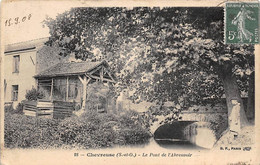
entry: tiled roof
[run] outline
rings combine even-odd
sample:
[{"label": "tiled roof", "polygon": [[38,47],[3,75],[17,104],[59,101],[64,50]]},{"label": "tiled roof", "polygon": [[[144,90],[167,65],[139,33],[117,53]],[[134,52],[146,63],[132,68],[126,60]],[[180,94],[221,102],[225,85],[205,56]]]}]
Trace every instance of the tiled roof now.
[{"label": "tiled roof", "polygon": [[36,77],[34,78],[47,77],[66,76],[71,75],[79,75],[90,71],[103,64],[106,65],[108,64],[104,61],[101,62],[75,62],[63,63],[59,63],[56,65],[40,73],[33,77]]},{"label": "tiled roof", "polygon": [[5,46],[5,51],[4,49],[5,53],[7,53],[16,51],[25,50],[32,49],[44,44],[47,40],[48,42],[48,37],[44,38],[41,38],[33,40],[22,42],[11,44]]}]

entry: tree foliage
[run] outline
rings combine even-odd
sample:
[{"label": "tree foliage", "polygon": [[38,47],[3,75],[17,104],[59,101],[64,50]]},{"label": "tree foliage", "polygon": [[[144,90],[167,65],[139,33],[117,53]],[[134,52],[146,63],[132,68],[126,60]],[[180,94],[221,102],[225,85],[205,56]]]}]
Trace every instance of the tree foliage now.
[{"label": "tree foliage", "polygon": [[50,29],[51,36],[47,44],[50,45],[56,44],[63,48],[61,54],[62,56],[73,55],[78,59],[95,61],[100,60],[107,60],[118,79],[117,88],[119,91],[123,88],[129,88],[132,94],[131,98],[136,102],[144,100],[161,102],[172,101],[181,108],[193,104],[201,104],[209,98],[220,98],[226,92],[223,84],[224,76],[228,71],[237,77],[240,91],[247,91],[248,82],[247,84],[248,77],[254,69],[254,48],[250,45],[227,45],[223,43],[223,8],[159,8],[137,7],[132,9],[124,8],[74,8],[62,14],[58,15],[56,19],[47,18],[45,23]]}]

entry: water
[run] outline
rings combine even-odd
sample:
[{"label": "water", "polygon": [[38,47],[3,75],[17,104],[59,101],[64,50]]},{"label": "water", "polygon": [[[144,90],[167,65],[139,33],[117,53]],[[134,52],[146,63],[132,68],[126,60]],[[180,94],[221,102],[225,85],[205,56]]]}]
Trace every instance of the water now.
[{"label": "water", "polygon": [[176,149],[187,150],[185,149],[190,150],[200,150],[205,149],[207,148],[203,148],[192,143],[186,140],[180,140],[176,141],[176,139],[155,139],[155,141],[160,147],[168,149]]},{"label": "water", "polygon": [[175,122],[177,123],[167,124],[163,125],[156,130],[154,134],[154,137],[150,139],[150,141],[146,144],[144,144],[140,145],[140,144],[128,146],[117,146],[120,148],[141,148],[154,150],[162,148],[172,150],[189,150],[198,151],[203,150],[208,151],[206,150],[211,149],[216,141],[216,139],[213,132],[209,127],[209,123],[203,122]]},{"label": "water", "polygon": [[177,122],[170,124],[166,124],[160,127],[155,131],[154,136],[155,141],[160,147],[170,149],[182,149],[197,150],[208,149],[212,148],[216,140],[215,136],[213,132],[210,128],[210,126],[208,122]]}]

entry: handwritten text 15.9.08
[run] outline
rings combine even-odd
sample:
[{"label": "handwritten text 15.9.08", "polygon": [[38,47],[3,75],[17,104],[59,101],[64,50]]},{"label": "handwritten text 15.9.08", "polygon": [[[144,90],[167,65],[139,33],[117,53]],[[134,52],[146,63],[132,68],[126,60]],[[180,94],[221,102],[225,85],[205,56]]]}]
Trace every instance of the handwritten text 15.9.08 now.
[{"label": "handwritten text 15.9.08", "polygon": [[9,18],[9,19],[5,21],[5,26],[9,26],[16,25],[20,23],[22,23],[31,19],[32,15],[30,14],[27,16],[21,17],[17,17],[13,19],[11,18]]}]

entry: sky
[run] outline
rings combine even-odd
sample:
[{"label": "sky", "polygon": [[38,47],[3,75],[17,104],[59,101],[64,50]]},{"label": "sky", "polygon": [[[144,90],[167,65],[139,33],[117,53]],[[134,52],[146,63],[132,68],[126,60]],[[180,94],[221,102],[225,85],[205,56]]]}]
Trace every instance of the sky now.
[{"label": "sky", "polygon": [[[43,27],[43,21],[47,15],[52,18],[55,18],[58,14],[70,9],[71,7],[88,6],[98,7],[105,6],[109,7],[118,6],[132,7],[133,6],[150,6],[150,5],[157,6],[169,6],[173,5],[178,6],[186,6],[188,2],[184,2],[181,0],[170,1],[166,0],[156,1],[158,0],[145,1],[125,0],[111,0],[109,1],[101,0],[97,2],[97,0],[88,1],[82,0],[73,1],[59,0],[40,1],[24,0],[22,1],[12,0],[1,1],[1,13],[2,17],[1,28],[1,34],[2,40],[4,45],[9,44],[31,40],[49,36],[49,31],[48,27]],[[219,4],[219,0],[212,0],[209,4],[193,3],[192,6],[202,6],[215,5]]]},{"label": "sky", "polygon": [[[58,14],[70,9],[72,7],[93,6],[97,7],[104,6],[108,6],[112,7],[116,4],[120,6],[127,6],[126,2],[118,2],[114,3],[113,1],[109,1],[109,3],[105,1],[99,1],[98,3],[94,1],[86,1],[82,0],[74,1],[64,1],[66,0],[60,1],[56,0],[56,1],[52,0],[48,1],[19,1],[11,0],[8,2],[3,2],[3,0],[1,4],[2,8],[2,23],[2,32],[3,40],[4,45],[20,42],[41,38],[49,36],[49,31],[48,27],[43,27],[43,21],[47,15],[52,18],[55,18]],[[16,21],[18,16],[20,18]],[[28,16],[30,18],[28,21]]]},{"label": "sky", "polygon": [[58,13],[62,13],[67,10],[76,5],[74,4],[66,3],[66,6],[60,2],[41,2],[36,2],[30,1],[32,2],[10,2],[2,4],[3,9],[2,26],[4,34],[3,33],[4,45],[9,44],[26,41],[40,38],[49,36],[49,30],[47,26],[43,27],[43,21],[47,15],[50,17],[55,18]]}]

